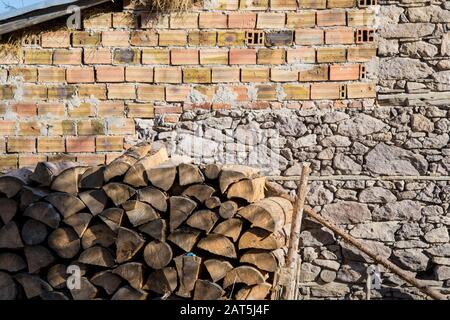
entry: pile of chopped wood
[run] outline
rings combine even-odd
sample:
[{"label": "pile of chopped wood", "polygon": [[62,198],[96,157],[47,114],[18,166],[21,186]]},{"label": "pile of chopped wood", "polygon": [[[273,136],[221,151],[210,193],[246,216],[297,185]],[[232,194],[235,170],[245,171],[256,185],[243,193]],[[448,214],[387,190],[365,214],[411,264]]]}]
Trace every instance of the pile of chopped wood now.
[{"label": "pile of chopped wood", "polygon": [[276,271],[283,266],[292,213],[292,203],[284,198],[265,196],[265,178],[258,175],[258,170],[238,165],[221,165],[212,164],[200,167],[183,157],[169,159],[165,147],[157,143],[136,145],[107,166],[87,167],[72,163],[40,162],[34,170],[20,169],[0,177],[0,299],[165,299],[266,299],[270,297]]}]

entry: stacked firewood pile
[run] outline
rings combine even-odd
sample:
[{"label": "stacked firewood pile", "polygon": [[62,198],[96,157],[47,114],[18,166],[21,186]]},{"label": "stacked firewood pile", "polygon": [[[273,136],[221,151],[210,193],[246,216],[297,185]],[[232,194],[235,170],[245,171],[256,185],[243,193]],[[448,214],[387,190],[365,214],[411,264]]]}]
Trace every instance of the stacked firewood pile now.
[{"label": "stacked firewood pile", "polygon": [[235,165],[220,166],[213,164],[200,167],[183,157],[169,159],[165,148],[158,143],[137,145],[106,166],[86,167],[71,163],[39,163],[34,171],[22,168],[0,177],[0,299],[137,299],[270,299],[275,274],[284,263],[289,226],[293,209],[291,202],[282,198],[265,196],[265,178],[259,176],[256,169]]}]

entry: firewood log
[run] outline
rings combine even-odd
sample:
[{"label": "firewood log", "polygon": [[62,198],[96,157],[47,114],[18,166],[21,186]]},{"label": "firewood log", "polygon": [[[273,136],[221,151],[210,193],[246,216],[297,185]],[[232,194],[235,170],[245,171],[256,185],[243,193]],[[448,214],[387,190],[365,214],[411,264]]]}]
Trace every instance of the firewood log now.
[{"label": "firewood log", "polygon": [[78,261],[81,263],[103,267],[112,267],[114,264],[114,260],[110,252],[105,248],[98,246],[94,246],[83,251],[80,255]]},{"label": "firewood log", "polygon": [[0,300],[15,300],[18,292],[16,284],[13,279],[9,274],[0,271]]},{"label": "firewood log", "polygon": [[207,178],[211,180],[214,180],[218,178],[222,170],[220,165],[216,164],[207,164],[204,169],[204,173]]},{"label": "firewood log", "polygon": [[194,201],[188,198],[179,196],[174,196],[169,198],[170,206],[170,231],[173,231],[179,227],[191,214],[197,205]]},{"label": "firewood log", "polygon": [[72,195],[66,193],[54,192],[45,197],[45,200],[52,204],[62,215],[65,219],[76,213],[80,211],[86,207],[84,203],[78,198]]},{"label": "firewood log", "polygon": [[96,297],[98,290],[86,277],[81,277],[80,282],[80,288],[72,289],[70,291],[71,295],[74,300],[92,300]]},{"label": "firewood log", "polygon": [[158,189],[152,187],[148,187],[143,189],[138,190],[138,200],[149,204],[155,209],[163,212],[167,211],[167,203],[168,197],[165,193]]},{"label": "firewood log", "polygon": [[58,228],[51,233],[48,238],[48,244],[51,249],[57,253],[59,257],[66,259],[70,259],[77,255],[80,249],[80,240],[75,232],[72,228]]},{"label": "firewood log", "polygon": [[159,214],[149,205],[143,202],[132,200],[126,202],[122,204],[122,208],[124,209],[127,216],[131,224],[135,227],[139,226],[146,223],[160,218]]},{"label": "firewood log", "polygon": [[213,195],[216,191],[214,188],[208,185],[204,184],[194,184],[196,185],[192,185],[185,189],[185,190],[182,194],[182,195],[194,198],[200,202],[201,203],[203,203]]},{"label": "firewood log", "polygon": [[50,203],[40,202],[36,202],[27,207],[23,214],[25,216],[34,219],[43,223],[51,228],[55,229],[58,228],[61,218],[59,214],[55,209]]},{"label": "firewood log", "polygon": [[158,219],[151,221],[143,225],[139,226],[139,230],[144,233],[159,241],[165,242],[167,237],[167,224],[166,220],[162,219]]},{"label": "firewood log", "polygon": [[39,245],[35,246],[25,246],[24,252],[28,267],[28,273],[39,273],[42,269],[47,267],[51,265],[55,261],[55,257],[53,255],[46,247]]},{"label": "firewood log", "polygon": [[137,290],[129,286],[126,286],[121,288],[112,296],[111,300],[146,300],[148,295],[148,293],[142,290]]},{"label": "firewood log", "polygon": [[270,290],[273,286],[267,283],[262,283],[252,286],[248,286],[243,288],[237,292],[235,296],[236,300],[264,300],[267,296],[269,294]]},{"label": "firewood log", "polygon": [[105,290],[105,291],[108,295],[112,295],[120,286],[122,282],[122,278],[115,274],[111,271],[110,270],[106,270],[95,274],[90,280],[94,285],[101,288]]},{"label": "firewood log", "polygon": [[114,232],[118,232],[118,231],[122,224],[123,214],[124,216],[124,210],[119,208],[110,208],[103,211],[103,212],[99,214],[100,219]]},{"label": "firewood log", "polygon": [[0,228],[0,249],[17,249],[22,248],[24,247],[16,222],[12,221]]},{"label": "firewood log", "polygon": [[247,266],[239,266],[229,271],[226,275],[223,282],[223,288],[227,288],[232,285],[238,283],[243,283],[248,286],[264,283],[265,279],[262,273],[253,267]]},{"label": "firewood log", "polygon": [[264,176],[259,178],[249,179],[245,179],[240,181],[233,184],[228,188],[227,195],[228,199],[237,198],[243,199],[250,203],[258,201],[264,198],[264,194],[266,179]]},{"label": "firewood log", "polygon": [[0,270],[3,270],[11,273],[15,273],[22,270],[26,268],[27,266],[24,260],[20,255],[14,253],[6,252],[2,252],[4,253],[0,253]]},{"label": "firewood log", "polygon": [[4,194],[8,198],[12,198],[21,190],[23,186],[29,184],[30,180],[29,177],[31,173],[30,169],[23,168],[21,169],[14,170],[0,176],[0,194]]},{"label": "firewood log", "polygon": [[108,198],[104,190],[100,189],[98,190],[92,190],[83,192],[79,194],[79,197],[84,204],[86,205],[89,210],[94,216],[99,214],[100,213],[105,210],[108,200]]},{"label": "firewood log", "polygon": [[113,202],[116,206],[118,206],[129,200],[132,196],[136,194],[136,190],[124,184],[120,183],[110,183],[104,186],[103,185],[103,189],[107,195]]},{"label": "firewood log", "polygon": [[186,252],[190,252],[195,245],[198,241],[199,237],[200,239],[201,232],[192,228],[186,227],[182,227],[170,233],[170,234],[167,238],[167,240],[173,243],[182,249]]},{"label": "firewood log", "polygon": [[163,163],[156,167],[150,169],[146,171],[146,175],[151,184],[156,187],[164,191],[168,191],[173,185],[175,181],[177,174],[177,164],[170,160]]},{"label": "firewood log", "polygon": [[151,145],[151,149],[148,154],[141,159],[129,168],[125,175],[124,180],[123,178],[124,183],[128,184],[134,187],[141,187],[149,185],[146,176],[146,171],[168,160],[168,156],[167,151],[163,144],[159,143],[154,143]]},{"label": "firewood log", "polygon": [[230,262],[226,261],[227,260],[213,259],[209,259],[204,262],[204,264],[213,282],[217,282],[224,278],[226,276],[227,272],[233,269],[233,267]]},{"label": "firewood log", "polygon": [[14,217],[17,213],[18,205],[16,201],[12,199],[4,198],[0,198],[0,218],[3,222],[5,224],[9,223]]},{"label": "firewood log", "polygon": [[34,181],[45,187],[50,187],[50,186],[54,179],[67,169],[76,167],[79,165],[75,162],[39,162],[36,167],[33,173],[31,173],[29,178]]},{"label": "firewood log", "polygon": [[279,268],[278,262],[276,258],[271,251],[254,249],[244,252],[240,257],[240,263],[245,264],[250,264],[256,267],[261,270],[269,272],[274,272]]},{"label": "firewood log", "polygon": [[243,225],[243,221],[240,219],[236,218],[232,218],[224,221],[219,224],[214,228],[212,232],[232,239],[234,243],[235,242],[236,242],[241,234]]},{"label": "firewood log", "polygon": [[129,283],[129,285],[138,290],[142,288],[143,284],[143,267],[142,263],[136,262],[129,262],[118,266],[117,268],[113,269],[113,273],[117,275]]},{"label": "firewood log", "polygon": [[229,239],[224,236],[217,234],[211,234],[206,237],[200,240],[197,247],[201,249],[209,252],[216,255],[229,258],[237,258],[236,250],[234,245]]},{"label": "firewood log", "polygon": [[146,283],[144,287],[145,290],[150,290],[154,292],[163,296],[174,292],[178,285],[178,278],[176,269],[172,267],[165,267],[165,268],[158,270],[153,271],[149,276]]},{"label": "firewood log", "polygon": [[275,250],[285,245],[286,241],[286,236],[282,231],[278,234],[274,234],[262,229],[255,228],[251,228],[243,234],[239,240],[238,246],[240,250],[247,249],[256,249]]},{"label": "firewood log", "polygon": [[68,276],[69,276],[67,272],[67,266],[62,264],[56,264],[49,269],[47,273],[47,280],[50,285],[55,289],[61,289],[66,288],[67,280]]},{"label": "firewood log", "polygon": [[238,206],[236,202],[229,200],[230,201],[223,202],[220,206],[219,210],[219,214],[222,218],[227,219],[233,218],[238,209]]},{"label": "firewood log", "polygon": [[42,223],[38,221],[31,219],[25,222],[23,226],[21,231],[22,239],[26,245],[36,245],[40,244],[45,241],[48,235],[48,231],[46,226]]},{"label": "firewood log", "polygon": [[41,293],[39,297],[44,301],[65,301],[70,299],[67,296],[61,292],[51,291],[53,292],[45,292]]},{"label": "firewood log", "polygon": [[[48,283],[43,280],[37,275],[33,275],[26,273],[20,273],[14,277],[17,282],[21,285],[28,300],[39,296],[43,293],[53,291],[52,287]],[[1,292],[5,289],[1,289],[0,292]]]},{"label": "firewood log", "polygon": [[195,286],[195,282],[197,281],[199,275],[201,263],[201,258],[197,256],[190,256],[182,255],[174,258],[178,275],[179,281],[179,287],[177,291],[176,290],[176,295],[186,298],[190,298]]},{"label": "firewood log", "polygon": [[92,219],[93,218],[91,214],[82,212],[73,215],[68,218],[64,219],[64,223],[70,226],[74,229],[80,239],[82,237],[84,233],[87,229]]},{"label": "firewood log", "polygon": [[193,164],[185,163],[181,163],[178,168],[179,172],[179,183],[181,186],[185,186],[198,183],[203,183],[204,179],[203,175],[199,167]]},{"label": "firewood log", "polygon": [[244,179],[249,179],[255,177],[259,173],[259,169],[254,168],[241,165],[226,165],[222,167],[219,179],[220,190],[222,194],[225,194],[229,186],[235,183]]},{"label": "firewood log", "polygon": [[119,157],[115,159],[104,168],[104,181],[107,182],[116,177],[123,176],[135,163],[146,155],[151,149],[151,144],[147,143],[141,143],[127,150],[124,154]]},{"label": "firewood log", "polygon": [[186,223],[187,225],[197,229],[205,231],[208,234],[215,225],[219,218],[218,214],[210,210],[199,210],[197,211],[196,211],[187,219]]},{"label": "firewood log", "polygon": [[22,189],[20,196],[20,211],[24,211],[31,203],[40,201],[40,200],[44,198],[48,195],[50,191],[46,189],[41,188],[37,188],[26,186],[25,185]]},{"label": "firewood log", "polygon": [[76,166],[78,167],[73,167],[62,171],[59,175],[55,177],[50,187],[52,190],[72,194],[74,195],[78,193],[79,180],[84,172],[87,170],[87,167]]},{"label": "firewood log", "polygon": [[100,224],[93,225],[87,229],[84,233],[82,237],[82,241],[81,242],[83,249],[87,249],[96,245],[99,245],[106,248],[114,244],[116,240],[116,236],[114,232],[105,224],[100,223]]},{"label": "firewood log", "polygon": [[205,280],[198,279],[195,284],[193,300],[217,300],[221,298],[225,292],[218,284]]},{"label": "firewood log", "polygon": [[153,241],[148,243],[144,250],[144,259],[147,265],[154,269],[161,269],[167,266],[171,261],[173,257],[173,253],[171,247],[167,243],[158,241]]},{"label": "firewood log", "polygon": [[204,203],[207,208],[212,210],[213,209],[219,208],[221,206],[221,202],[219,197],[214,196],[207,199],[206,199]]},{"label": "firewood log", "polygon": [[145,240],[136,232],[132,230],[121,227],[119,229],[116,241],[116,259],[117,263],[123,263],[133,258],[136,253],[141,249],[145,242]]},{"label": "firewood log", "polygon": [[104,184],[104,172],[105,166],[101,165],[103,166],[89,167],[81,176],[79,182],[79,188],[84,189],[100,189]]}]

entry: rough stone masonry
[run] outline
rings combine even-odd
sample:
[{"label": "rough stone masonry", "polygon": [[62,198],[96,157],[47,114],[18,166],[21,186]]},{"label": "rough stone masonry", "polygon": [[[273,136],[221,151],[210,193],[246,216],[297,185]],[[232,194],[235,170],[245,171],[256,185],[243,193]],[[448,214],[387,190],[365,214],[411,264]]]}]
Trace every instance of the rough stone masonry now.
[{"label": "rough stone masonry", "polygon": [[[269,175],[299,176],[301,160],[312,162],[313,176],[307,201],[325,217],[344,228],[353,236],[445,294],[450,294],[450,244],[448,229],[450,225],[450,147],[450,5],[447,1],[403,0],[393,1],[355,0],[212,0],[182,16],[155,16],[136,6],[126,4],[123,12],[105,13],[84,21],[85,30],[44,34],[35,41],[27,41],[17,55],[2,57],[0,102],[1,165],[4,169],[28,165],[47,159],[74,159],[91,163],[109,162],[127,145],[141,139],[165,140],[172,152],[190,155],[200,162],[227,160],[245,163],[255,158]],[[365,297],[366,269],[372,262],[313,221],[305,219],[301,239],[302,255],[301,294],[304,299],[361,299]],[[388,271],[381,269],[382,289],[371,294],[375,298],[409,299],[424,297]],[[296,182],[283,180],[283,186],[294,191]]]}]

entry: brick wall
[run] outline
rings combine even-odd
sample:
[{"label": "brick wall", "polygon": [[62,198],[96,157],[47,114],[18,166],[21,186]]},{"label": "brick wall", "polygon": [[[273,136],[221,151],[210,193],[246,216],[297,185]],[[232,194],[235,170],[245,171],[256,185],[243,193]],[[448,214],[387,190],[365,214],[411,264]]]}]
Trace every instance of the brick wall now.
[{"label": "brick wall", "polygon": [[374,33],[375,16],[371,0],[259,0],[210,0],[186,13],[159,16],[125,2],[123,12],[106,12],[83,20],[84,30],[48,32],[24,39],[23,45],[17,52],[3,51],[0,66],[0,169],[4,170],[21,166],[27,166],[46,159],[70,159],[91,164],[108,162],[127,146],[138,139],[137,122],[157,117],[167,123],[177,123],[182,112],[194,109],[218,110],[223,109],[291,109],[308,108],[316,102],[320,105],[340,108],[360,106],[361,100],[375,98],[375,86],[372,71],[365,65],[375,56]]}]

